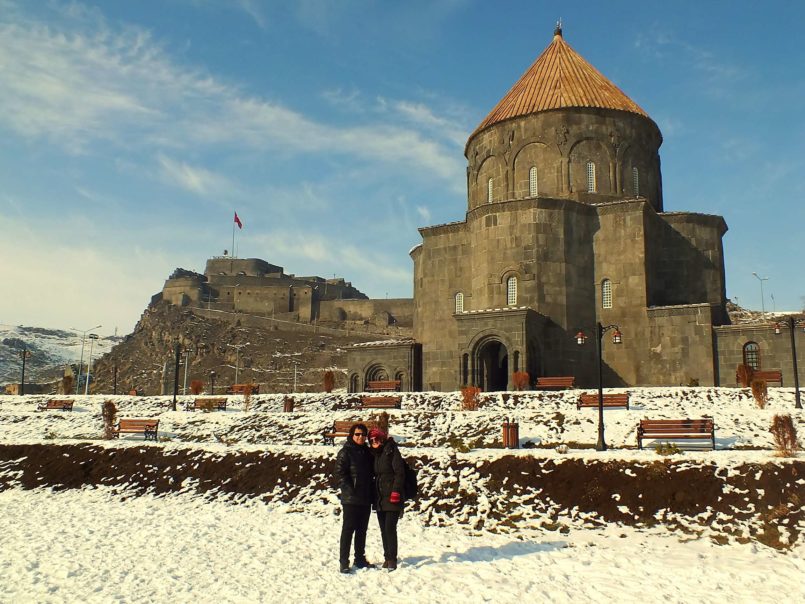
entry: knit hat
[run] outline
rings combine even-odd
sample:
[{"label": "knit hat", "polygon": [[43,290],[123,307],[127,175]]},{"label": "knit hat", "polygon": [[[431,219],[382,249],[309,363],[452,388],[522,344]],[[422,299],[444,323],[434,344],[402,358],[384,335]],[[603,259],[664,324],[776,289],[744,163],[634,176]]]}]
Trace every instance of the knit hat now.
[{"label": "knit hat", "polygon": [[374,427],[369,430],[369,439],[377,439],[384,443],[387,437],[387,433],[381,429],[376,427]]}]

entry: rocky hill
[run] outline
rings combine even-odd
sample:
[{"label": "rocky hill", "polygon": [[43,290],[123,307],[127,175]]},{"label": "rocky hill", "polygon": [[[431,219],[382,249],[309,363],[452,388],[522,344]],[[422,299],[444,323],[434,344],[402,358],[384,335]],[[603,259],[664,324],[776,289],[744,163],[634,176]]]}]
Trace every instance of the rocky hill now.
[{"label": "rocky hill", "polygon": [[192,380],[203,380],[206,392],[212,385],[214,371],[215,392],[223,392],[228,384],[249,382],[260,384],[260,392],[292,392],[296,381],[296,392],[322,391],[324,371],[332,369],[336,378],[336,388],[344,387],[346,380],[346,348],[355,343],[387,338],[391,335],[410,335],[405,330],[391,327],[384,329],[369,325],[312,325],[280,321],[251,315],[185,309],[160,301],[148,307],[132,333],[96,362],[92,392],[111,393],[115,387],[115,371],[118,393],[135,389],[146,394],[172,393],[175,370],[175,343],[181,346],[179,378],[179,393],[185,384],[185,361],[189,360],[186,375],[188,391]]}]

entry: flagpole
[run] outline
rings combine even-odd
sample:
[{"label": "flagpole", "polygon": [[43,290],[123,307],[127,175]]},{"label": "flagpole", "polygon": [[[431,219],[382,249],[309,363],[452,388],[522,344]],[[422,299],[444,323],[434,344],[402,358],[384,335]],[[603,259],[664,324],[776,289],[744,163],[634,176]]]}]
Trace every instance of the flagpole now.
[{"label": "flagpole", "polygon": [[231,257],[235,257],[234,245],[235,235],[235,222],[233,218],[232,229],[232,240]]}]

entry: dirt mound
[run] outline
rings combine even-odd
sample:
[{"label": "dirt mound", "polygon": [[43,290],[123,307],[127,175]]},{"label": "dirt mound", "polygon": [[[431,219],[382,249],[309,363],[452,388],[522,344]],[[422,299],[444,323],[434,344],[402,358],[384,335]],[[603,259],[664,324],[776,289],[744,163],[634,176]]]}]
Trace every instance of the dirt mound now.
[{"label": "dirt mound", "polygon": [[[728,466],[671,459],[649,462],[623,460],[592,462],[570,457],[557,459],[512,455],[485,462],[470,456],[435,454],[408,457],[419,470],[421,497],[408,507],[427,524],[440,525],[463,523],[478,529],[505,532],[527,527],[566,532],[574,528],[600,527],[611,523],[646,528],[663,525],[682,534],[706,535],[719,543],[756,541],[782,550],[791,547],[805,538],[805,461],[795,460]],[[161,495],[184,492],[236,501],[250,498],[287,503],[311,510],[337,506],[332,471],[336,449],[287,451],[236,451],[221,453],[195,449],[154,446],[38,445],[0,445],[0,489],[49,487],[58,490],[103,485],[119,489],[122,497],[146,493]]]}]

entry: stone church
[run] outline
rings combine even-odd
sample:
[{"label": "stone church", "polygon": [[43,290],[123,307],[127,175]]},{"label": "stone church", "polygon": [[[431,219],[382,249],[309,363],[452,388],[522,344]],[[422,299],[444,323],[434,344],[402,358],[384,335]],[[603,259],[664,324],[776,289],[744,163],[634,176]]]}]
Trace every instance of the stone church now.
[{"label": "stone church", "polygon": [[[722,239],[728,228],[722,216],[664,210],[659,149],[663,138],[657,125],[645,111],[573,49],[557,27],[550,44],[471,134],[466,144],[468,204],[464,220],[419,229],[423,241],[410,252],[414,263],[413,339],[371,343],[353,347],[349,356],[350,390],[361,391],[370,379],[400,379],[404,390],[453,390],[473,384],[485,391],[512,389],[512,373],[527,370],[533,385],[537,376],[574,376],[578,386],[597,384],[596,336],[598,323],[610,328],[602,337],[603,382],[605,386],[719,384],[719,372],[716,327],[728,324]],[[623,336],[619,345],[611,340],[615,329]],[[580,331],[588,337],[582,346],[576,339]]]}]

